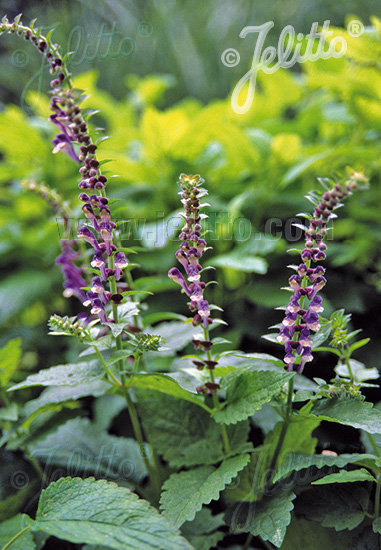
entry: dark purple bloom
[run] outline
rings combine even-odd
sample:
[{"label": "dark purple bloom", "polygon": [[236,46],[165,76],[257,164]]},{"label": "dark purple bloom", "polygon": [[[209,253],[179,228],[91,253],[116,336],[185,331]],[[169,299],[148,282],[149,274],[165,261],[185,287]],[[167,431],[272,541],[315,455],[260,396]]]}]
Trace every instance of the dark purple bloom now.
[{"label": "dark purple bloom", "polygon": [[103,280],[107,279],[106,269],[106,265],[101,250],[99,250],[94,253],[93,259],[91,263],[91,266],[99,269],[101,273]]},{"label": "dark purple bloom", "polygon": [[176,268],[171,268],[168,273],[168,277],[181,286],[186,294],[190,297],[190,292],[189,288],[186,283],[184,278],[180,271]]},{"label": "dark purple bloom", "polygon": [[82,238],[88,242],[93,246],[95,250],[100,250],[99,244],[93,233],[91,231],[87,226],[82,226],[78,228],[78,238]]},{"label": "dark purple bloom", "polygon": [[117,281],[119,281],[123,273],[123,271],[122,271],[128,264],[127,260],[126,260],[124,252],[120,251],[115,254],[114,263],[115,273],[115,277]]},{"label": "dark purple bloom", "polygon": [[75,296],[83,302],[86,298],[85,294],[82,288],[87,286],[87,283],[83,276],[85,272],[75,264],[75,260],[78,258],[78,254],[71,248],[75,245],[75,241],[61,240],[62,254],[57,257],[56,262],[61,267],[64,277],[64,281],[63,285],[65,289],[64,296],[67,297]]},{"label": "dark purple bloom", "polygon": [[62,151],[72,158],[74,161],[79,162],[79,158],[76,153],[72,144],[72,142],[66,133],[60,133],[51,141],[54,146],[52,153],[56,153]]}]

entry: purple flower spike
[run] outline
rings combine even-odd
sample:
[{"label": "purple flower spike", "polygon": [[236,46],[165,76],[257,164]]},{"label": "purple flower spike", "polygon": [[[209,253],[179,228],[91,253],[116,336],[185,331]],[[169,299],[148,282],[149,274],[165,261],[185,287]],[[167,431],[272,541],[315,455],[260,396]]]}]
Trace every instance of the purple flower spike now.
[{"label": "purple flower spike", "polygon": [[125,256],[124,252],[120,251],[115,254],[114,264],[115,272],[115,278],[118,282],[122,276],[123,272],[122,270],[126,267],[127,267],[128,263],[125,257]]},{"label": "purple flower spike", "polygon": [[76,242],[74,241],[61,240],[61,244],[63,252],[56,258],[56,264],[60,265],[64,276],[64,296],[67,297],[75,296],[82,301],[87,298],[82,288],[88,285],[83,277],[84,273],[83,269],[79,268],[74,262],[78,257],[78,255],[72,248]]},{"label": "purple flower spike", "polygon": [[168,277],[181,286],[186,294],[190,297],[190,291],[181,272],[176,268],[171,268],[168,273]]},{"label": "purple flower spike", "polygon": [[103,280],[107,280],[106,268],[106,264],[103,257],[101,250],[99,250],[94,253],[93,261],[91,262],[91,266],[95,268],[95,267],[99,269],[101,273]]},{"label": "purple flower spike", "polygon": [[78,230],[78,238],[82,238],[85,240],[94,247],[95,250],[100,250],[99,244],[94,235],[91,231],[87,226],[81,226]]}]

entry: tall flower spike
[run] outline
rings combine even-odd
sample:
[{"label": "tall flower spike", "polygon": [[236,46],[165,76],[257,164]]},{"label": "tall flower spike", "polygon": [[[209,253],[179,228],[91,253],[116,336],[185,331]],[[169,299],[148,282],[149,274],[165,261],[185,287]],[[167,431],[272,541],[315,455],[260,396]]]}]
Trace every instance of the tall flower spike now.
[{"label": "tall flower spike", "polygon": [[[327,282],[324,276],[325,270],[321,265],[310,266],[311,264],[325,259],[327,246],[323,241],[327,233],[327,225],[332,216],[333,210],[341,206],[340,201],[350,195],[357,186],[358,178],[355,173],[344,184],[336,183],[334,187],[323,194],[322,199],[316,206],[308,228],[305,233],[305,247],[301,253],[301,263],[296,269],[297,273],[289,277],[289,284],[294,294],[290,298],[277,340],[285,346],[284,362],[289,372],[295,369],[301,374],[306,363],[312,361],[313,357],[311,350],[312,341],[311,333],[320,330],[319,315],[323,310],[322,299],[318,294]],[[309,301],[307,308],[305,303],[307,299]]]},{"label": "tall flower spike", "polygon": [[201,325],[206,329],[212,323],[208,301],[204,299],[203,294],[205,283],[200,282],[201,275],[200,272],[202,268],[199,262],[206,246],[205,240],[201,239],[201,228],[200,221],[205,215],[200,214],[200,208],[206,205],[200,204],[200,198],[207,194],[206,190],[200,187],[205,181],[198,175],[189,175],[181,174],[179,182],[181,189],[180,193],[185,210],[184,216],[185,222],[180,234],[180,239],[183,241],[179,249],[176,253],[176,258],[183,267],[190,286],[188,286],[183,275],[181,273],[178,268],[169,269],[168,276],[181,286],[184,291],[191,299],[189,305],[190,309],[194,315],[192,322],[194,326]]},{"label": "tall flower spike", "polygon": [[[40,29],[24,26],[19,16],[11,23],[4,17],[0,22],[0,32],[16,33],[34,45],[47,60],[50,73],[53,77],[50,83],[52,94],[50,107],[52,111],[49,120],[56,126],[57,134],[53,140],[54,154],[62,151],[75,161],[83,164],[79,170],[81,176],[79,186],[82,191],[79,198],[84,203],[83,212],[89,223],[78,228],[78,237],[87,241],[96,250],[91,266],[99,269],[103,280],[115,288],[115,280],[107,280],[114,275],[117,281],[121,278],[123,269],[127,266],[125,258],[117,254],[117,248],[114,243],[114,230],[116,226],[112,219],[104,189],[108,179],[101,173],[99,162],[96,157],[97,145],[93,143],[79,104],[82,99],[82,91],[73,89],[70,73],[65,66],[65,59],[61,55],[59,46],[51,41],[51,33],[44,37]],[[87,303],[78,286],[83,282],[71,263],[67,247],[57,261],[64,267],[66,294],[74,293]],[[107,320],[100,298],[93,298],[92,312],[100,317],[101,321]],[[94,285],[101,292],[97,296],[104,298],[103,283]],[[94,194],[86,194],[86,190],[91,190]]]}]

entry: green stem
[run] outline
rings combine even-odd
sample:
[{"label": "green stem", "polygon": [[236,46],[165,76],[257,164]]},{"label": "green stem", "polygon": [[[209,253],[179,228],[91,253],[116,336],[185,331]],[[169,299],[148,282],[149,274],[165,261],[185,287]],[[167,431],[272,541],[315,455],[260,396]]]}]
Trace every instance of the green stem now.
[{"label": "green stem", "polygon": [[14,542],[15,542],[25,533],[31,529],[31,528],[32,527],[28,526],[18,533],[7,543],[3,546],[2,550],[8,550]]},{"label": "green stem", "polygon": [[[154,468],[146,455],[144,447],[144,439],[137,412],[133,401],[130,394],[129,390],[126,386],[126,378],[124,370],[124,361],[122,358],[118,363],[121,380],[121,384],[125,398],[133,429],[135,437],[139,445],[140,452],[152,484],[157,502],[159,501],[161,488],[160,477],[157,467]],[[110,289],[113,294],[117,292],[117,287],[115,277],[110,277]],[[116,325],[119,321],[117,305],[113,303],[113,318]],[[116,337],[116,346],[118,351],[123,350],[121,335]],[[109,265],[110,269],[113,269],[113,257],[109,256]]]},{"label": "green stem", "polygon": [[35,470],[41,479],[45,487],[48,483],[48,479],[43,469],[38,461],[33,455],[30,451],[28,447],[25,447],[24,450],[25,455],[33,466]]},{"label": "green stem", "polygon": [[367,432],[367,436],[372,447],[375,453],[378,457],[381,457],[381,452],[377,445],[373,435]]},{"label": "green stem", "polygon": [[377,483],[375,495],[375,502],[374,513],[374,517],[377,518],[379,517],[380,503],[381,483],[381,475],[380,475],[377,481]]},{"label": "green stem", "polygon": [[[231,449],[227,432],[226,426],[219,422],[223,443],[225,455],[229,453]],[[214,410],[218,409],[220,405],[217,393],[215,391],[212,395],[213,400]],[[211,383],[215,384],[215,379],[213,369],[209,369],[209,374]],[[210,337],[209,336],[209,330],[206,328],[204,328],[204,335],[205,341],[209,341]],[[207,358],[210,362],[212,359],[212,355],[210,350],[207,350]]]},{"label": "green stem", "polygon": [[242,550],[248,550],[250,548],[251,542],[253,538],[253,535],[250,533],[249,533],[245,542],[244,547],[243,545]]},{"label": "green stem", "polygon": [[161,485],[159,473],[156,464],[156,468],[154,468],[146,455],[145,450],[145,445],[143,435],[140,424],[137,412],[128,389],[125,387],[123,387],[125,397],[134,433],[137,441],[139,445],[140,452],[142,457],[148,474],[150,478],[157,502],[159,502]]},{"label": "green stem", "polygon": [[348,353],[348,350],[344,350],[345,363],[348,369],[348,371],[352,384],[354,381],[354,377],[352,369],[350,363],[350,357]]},{"label": "green stem", "polygon": [[94,349],[103,367],[108,375],[118,387],[122,386],[120,382],[111,371],[107,365],[105,361],[103,356],[99,350],[98,347],[93,344]]},{"label": "green stem", "polygon": [[291,378],[288,384],[288,395],[286,413],[285,420],[284,420],[279,438],[269,469],[271,473],[271,478],[270,480],[271,482],[275,474],[275,468],[282,448],[287,431],[289,425],[292,408],[293,395],[294,387],[294,378]]}]

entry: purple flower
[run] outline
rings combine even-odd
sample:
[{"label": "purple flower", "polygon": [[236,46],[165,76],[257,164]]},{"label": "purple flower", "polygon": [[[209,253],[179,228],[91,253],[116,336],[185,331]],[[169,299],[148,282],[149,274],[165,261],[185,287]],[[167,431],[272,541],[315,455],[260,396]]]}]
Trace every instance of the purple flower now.
[{"label": "purple flower", "polygon": [[51,141],[54,146],[52,153],[56,153],[60,151],[65,152],[68,156],[74,160],[74,161],[79,162],[79,158],[76,153],[72,144],[72,142],[67,133],[60,133]]},{"label": "purple flower", "polygon": [[78,255],[71,247],[75,245],[75,241],[61,240],[62,254],[57,257],[56,264],[60,265],[64,276],[64,296],[67,297],[75,296],[83,302],[86,297],[82,288],[88,285],[83,277],[84,271],[74,263],[78,256]]},{"label": "purple flower", "polygon": [[190,297],[190,291],[181,272],[176,268],[171,268],[168,273],[168,277],[181,286],[186,294]]},{"label": "purple flower", "polygon": [[91,261],[91,266],[95,268],[95,267],[99,269],[101,273],[103,280],[107,279],[106,269],[106,265],[101,250],[97,250],[94,254],[92,263]]},{"label": "purple flower", "polygon": [[126,260],[124,252],[120,251],[115,254],[114,263],[115,273],[115,277],[117,281],[119,281],[123,273],[122,271],[128,264],[127,260]]},{"label": "purple flower", "polygon": [[88,242],[93,246],[96,251],[100,250],[99,244],[93,233],[91,231],[87,226],[82,226],[78,228],[78,238],[82,238]]},{"label": "purple flower", "polygon": [[103,303],[106,304],[108,301],[103,285],[99,276],[95,276],[97,277],[93,277],[91,291],[99,295]]}]

